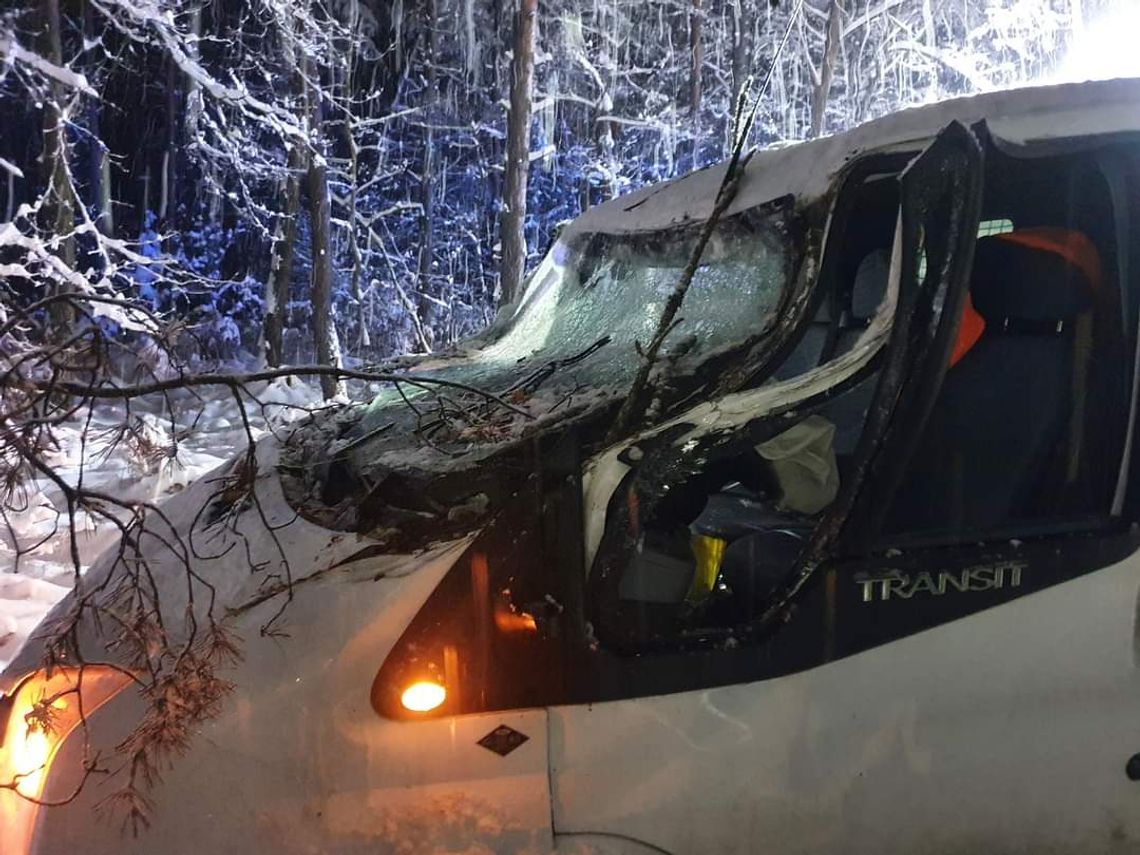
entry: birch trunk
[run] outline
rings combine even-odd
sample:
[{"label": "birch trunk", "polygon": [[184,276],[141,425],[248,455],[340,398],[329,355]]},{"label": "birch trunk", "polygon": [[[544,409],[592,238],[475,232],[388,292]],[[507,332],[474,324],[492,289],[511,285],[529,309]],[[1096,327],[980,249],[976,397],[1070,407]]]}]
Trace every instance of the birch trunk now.
[{"label": "birch trunk", "polygon": [[839,0],[831,0],[829,9],[824,49],[817,81],[812,96],[811,123],[809,134],[811,138],[819,137],[825,128],[826,109],[841,38],[841,22],[842,8]]},{"label": "birch trunk", "polygon": [[[50,96],[44,102],[42,132],[42,163],[46,193],[45,203],[42,210],[43,224],[58,241],[56,254],[69,269],[75,267],[74,216],[74,202],[68,167],[68,149],[65,118],[62,106],[65,96],[62,85],[53,79],[50,85]],[[59,0],[41,0],[43,32],[41,39],[41,49],[48,60],[58,66],[62,64],[62,39]],[[61,302],[52,307],[50,314],[52,325],[58,329],[68,329],[74,321],[71,309]],[[56,285],[57,293],[72,289],[68,285]]]},{"label": "birch trunk", "polygon": [[437,6],[435,0],[426,0],[426,13],[428,25],[428,34],[426,51],[427,105],[425,115],[420,195],[421,199],[420,232],[417,279],[418,296],[416,309],[425,340],[430,344],[434,341],[433,319],[435,303],[430,299],[432,295],[432,265],[434,254],[433,240],[435,159],[435,145],[433,124],[437,97],[437,72],[435,63],[437,52]]},{"label": "birch trunk", "polygon": [[301,183],[306,167],[306,150],[302,144],[295,142],[289,153],[283,212],[279,217],[270,264],[270,272],[266,285],[264,330],[266,363],[271,367],[281,366],[285,362],[283,338],[286,312],[289,301],[296,241],[297,219],[300,209]]},{"label": "birch trunk", "polygon": [[527,252],[525,233],[526,198],[529,163],[529,137],[532,102],[534,60],[534,29],[538,0],[520,0],[514,26],[514,38],[510,85],[510,113],[508,118],[507,155],[505,175],[504,206],[501,225],[502,262],[500,280],[500,303],[510,303],[517,297],[524,276]]},{"label": "birch trunk", "polygon": [[[331,201],[328,183],[328,167],[324,156],[323,135],[323,112],[320,90],[309,92],[310,137],[313,143],[307,173],[312,252],[311,308],[316,364],[328,366],[340,366],[340,348],[332,312],[332,288]],[[326,401],[343,392],[343,383],[333,376],[321,375],[322,392]]]},{"label": "birch trunk", "polygon": [[689,21],[690,53],[691,66],[690,71],[690,99],[691,113],[693,120],[697,123],[702,97],[702,75],[703,57],[701,0],[692,0]]}]

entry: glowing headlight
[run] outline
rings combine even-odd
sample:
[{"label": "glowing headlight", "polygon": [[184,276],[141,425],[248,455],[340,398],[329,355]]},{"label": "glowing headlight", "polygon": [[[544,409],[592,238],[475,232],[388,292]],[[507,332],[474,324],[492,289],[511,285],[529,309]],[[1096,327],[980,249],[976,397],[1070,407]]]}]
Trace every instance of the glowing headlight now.
[{"label": "glowing headlight", "polygon": [[41,796],[47,770],[56,750],[82,721],[129,682],[130,678],[116,670],[104,667],[87,666],[82,669],[56,669],[49,678],[41,670],[27,677],[12,696],[2,701],[7,722],[0,721],[2,737],[0,744],[0,780],[13,784],[17,794],[34,799]]},{"label": "glowing headlight", "polygon": [[[35,706],[16,708],[15,730],[20,730],[22,721],[24,734],[15,733],[11,742],[10,773],[7,778],[16,783],[16,790],[19,794],[33,798],[38,797],[42,789],[44,774],[54,745],[62,741],[58,736],[54,724],[36,719]],[[58,713],[67,709],[66,701],[60,698],[52,700],[45,699],[41,702],[46,710],[45,717],[58,720]]]},{"label": "glowing headlight", "polygon": [[437,708],[446,700],[446,689],[440,684],[427,681],[421,681],[413,684],[404,690],[401,696],[401,703],[408,710],[414,712],[428,712]]}]

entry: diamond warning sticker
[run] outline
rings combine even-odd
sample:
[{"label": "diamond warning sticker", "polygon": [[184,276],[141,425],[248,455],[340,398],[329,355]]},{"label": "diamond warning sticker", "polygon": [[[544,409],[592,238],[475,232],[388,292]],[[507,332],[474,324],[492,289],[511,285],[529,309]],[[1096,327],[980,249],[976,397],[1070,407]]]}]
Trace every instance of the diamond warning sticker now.
[{"label": "diamond warning sticker", "polygon": [[479,745],[501,756],[505,756],[512,752],[528,740],[528,736],[504,724],[501,724],[477,742]]}]

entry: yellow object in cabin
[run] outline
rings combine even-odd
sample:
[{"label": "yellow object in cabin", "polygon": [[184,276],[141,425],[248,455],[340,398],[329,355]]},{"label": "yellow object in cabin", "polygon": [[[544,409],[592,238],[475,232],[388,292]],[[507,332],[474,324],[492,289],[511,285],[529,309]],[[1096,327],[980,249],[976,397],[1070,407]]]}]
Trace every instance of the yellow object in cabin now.
[{"label": "yellow object in cabin", "polygon": [[719,538],[694,533],[690,539],[690,545],[695,561],[695,570],[690,588],[685,598],[686,602],[692,605],[702,602],[712,591],[718,578],[727,543]]}]

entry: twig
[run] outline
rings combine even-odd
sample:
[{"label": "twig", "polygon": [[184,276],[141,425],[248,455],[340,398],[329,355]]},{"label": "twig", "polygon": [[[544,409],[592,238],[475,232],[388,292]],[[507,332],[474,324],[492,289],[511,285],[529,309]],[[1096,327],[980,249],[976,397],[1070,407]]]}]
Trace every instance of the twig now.
[{"label": "twig", "polygon": [[508,387],[502,394],[507,395],[518,392],[532,394],[551,376],[559,370],[579,363],[612,341],[609,335],[599,339],[578,353],[559,360],[553,360]]},{"label": "twig", "polygon": [[745,113],[748,85],[743,88],[734,113],[734,147],[719,187],[713,210],[702,226],[697,242],[677,283],[667,299],[653,337],[648,346],[641,351],[641,362],[630,389],[607,435],[607,442],[616,442],[643,419],[649,405],[649,379],[663,343],[676,325],[676,317],[699,266],[704,251],[722,216],[735,198],[741,177],[751,155],[744,156],[744,150],[759,108],[790,35],[793,26],[803,7],[803,0],[799,0],[790,18],[783,36],[777,47],[767,73],[750,109]]},{"label": "twig", "polygon": [[[207,386],[221,386],[233,388],[289,376],[328,376],[372,382],[406,383],[410,385],[435,386],[454,389],[482,397],[527,419],[534,419],[533,415],[495,394],[464,383],[426,376],[385,373],[375,373],[331,366],[308,365],[270,369],[258,372],[186,374],[170,379],[126,386],[85,384],[68,381],[56,381],[50,390],[62,395],[75,395],[95,399],[127,399],[179,389]],[[32,381],[27,384],[37,391],[48,391],[47,384]]]}]

